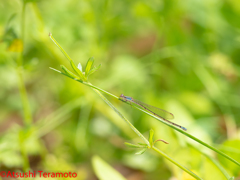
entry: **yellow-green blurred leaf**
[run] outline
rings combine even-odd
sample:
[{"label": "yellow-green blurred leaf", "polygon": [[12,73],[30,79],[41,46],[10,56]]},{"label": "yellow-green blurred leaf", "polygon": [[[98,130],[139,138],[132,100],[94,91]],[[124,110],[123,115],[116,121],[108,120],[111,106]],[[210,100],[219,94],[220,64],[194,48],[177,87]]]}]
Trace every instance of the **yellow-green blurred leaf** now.
[{"label": "yellow-green blurred leaf", "polygon": [[94,58],[92,57],[90,58],[89,59],[87,62],[85,70],[85,77],[88,77],[90,71],[94,62]]},{"label": "yellow-green blurred leaf", "polygon": [[23,44],[21,39],[15,39],[15,41],[14,39],[10,45],[9,44],[8,51],[15,52],[22,52],[23,50]]},{"label": "yellow-green blurred leaf", "polygon": [[99,179],[102,180],[126,180],[122,175],[108,164],[98,156],[94,155],[92,159],[92,163],[94,171]]}]

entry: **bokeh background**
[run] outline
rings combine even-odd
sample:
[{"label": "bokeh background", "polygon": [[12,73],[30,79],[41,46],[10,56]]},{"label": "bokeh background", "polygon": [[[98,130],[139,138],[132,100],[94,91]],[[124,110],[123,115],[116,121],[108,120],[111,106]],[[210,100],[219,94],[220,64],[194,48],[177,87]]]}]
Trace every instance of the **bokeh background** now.
[{"label": "bokeh background", "polygon": [[[192,179],[188,174],[159,155],[150,150],[142,155],[134,155],[136,151],[125,146],[124,142],[136,143],[141,141],[130,128],[91,88],[52,71],[49,67],[60,69],[60,63],[70,68],[68,61],[49,38],[48,33],[52,32],[53,36],[76,63],[81,63],[84,67],[88,59],[93,56],[97,65],[102,64],[101,68],[90,77],[89,81],[96,86],[118,96],[122,93],[152,105],[168,110],[175,115],[175,122],[187,128],[189,133],[219,149],[240,163],[240,94],[240,5],[238,0],[187,0],[183,1],[173,0],[101,0],[30,0],[26,1],[16,0],[0,0],[0,7],[0,138],[0,170],[8,171],[41,170],[48,172],[77,172],[80,180],[92,180],[101,179],[101,172],[108,176],[114,168],[129,180],[139,180]],[[157,143],[157,147],[204,179],[226,179],[220,169],[214,163],[215,159],[232,176],[240,178],[240,168],[228,160],[188,138],[149,116],[107,95],[110,101],[133,123],[135,127],[147,137],[150,129],[155,131],[154,139],[163,139],[171,144]],[[18,71],[22,72],[31,114],[28,121],[24,118],[23,101],[18,90],[21,86]],[[18,63],[21,55],[23,71],[19,70]],[[100,169],[105,166],[103,160],[112,170]],[[22,13],[25,2],[25,15]]]}]

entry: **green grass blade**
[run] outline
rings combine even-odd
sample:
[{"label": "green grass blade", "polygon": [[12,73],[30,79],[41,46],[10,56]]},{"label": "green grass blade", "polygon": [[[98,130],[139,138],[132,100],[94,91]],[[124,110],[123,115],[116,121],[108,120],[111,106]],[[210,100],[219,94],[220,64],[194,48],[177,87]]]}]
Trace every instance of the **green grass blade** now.
[{"label": "green grass blade", "polygon": [[220,163],[213,158],[207,155],[207,154],[203,154],[214,163],[223,174],[227,179],[231,179],[231,177],[228,173],[222,166]]},{"label": "green grass blade", "polygon": [[161,151],[157,148],[154,146],[151,148],[160,154],[174,164],[189,174],[198,180],[200,180],[202,179],[190,170],[186,168],[179,163],[177,162],[169,156]]},{"label": "green grass blade", "polygon": [[204,142],[190,134],[183,130],[171,124],[170,124],[163,120],[144,110],[135,106],[132,106],[135,108],[145,113],[161,122],[167,125],[183,134],[192,139],[196,141],[204,146],[205,146],[219,154],[220,154],[231,161],[239,166],[240,166],[240,163],[235,160],[219,150],[208,144]]},{"label": "green grass blade", "polygon": [[94,58],[93,57],[89,58],[89,60],[87,62],[85,70],[85,77],[87,78],[89,75],[89,73],[92,68],[92,66],[94,62]]},{"label": "green grass blade", "polygon": [[214,163],[223,174],[227,179],[230,179],[231,177],[228,173],[223,167],[220,163],[213,158],[207,154],[205,153],[201,150],[192,144],[190,144],[188,143],[189,146],[193,148],[197,151],[202,154],[206,157],[211,161],[213,162],[211,163]]}]

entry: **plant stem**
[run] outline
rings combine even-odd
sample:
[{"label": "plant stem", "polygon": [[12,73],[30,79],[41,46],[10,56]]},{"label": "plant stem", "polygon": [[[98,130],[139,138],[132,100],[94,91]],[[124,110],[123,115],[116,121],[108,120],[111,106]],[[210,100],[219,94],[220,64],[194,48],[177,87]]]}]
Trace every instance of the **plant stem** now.
[{"label": "plant stem", "polygon": [[[235,160],[224,153],[204,142],[188,133],[168,123],[163,120],[160,119],[144,110],[139,108],[135,106],[132,106],[135,108],[149,115],[165,124],[171,127],[176,130],[192,139],[214,151],[220,154],[226,158],[233,162],[239,166],[240,166],[240,163]],[[92,85],[92,84],[84,82],[80,80],[75,79],[72,77],[66,74],[52,68],[54,70],[68,77],[84,84],[92,88],[96,89],[109,95],[115,98],[119,99],[120,98],[102,89]]]},{"label": "plant stem", "polygon": [[219,162],[204,152],[203,151],[192,144],[188,143],[188,146],[192,147],[192,148],[202,154],[212,162],[222,173],[228,180],[232,178],[231,177],[228,173]]},{"label": "plant stem", "polygon": [[[159,120],[165,124],[173,128],[183,134],[184,134],[190,138],[211,149],[216,152],[220,154],[231,161],[240,166],[240,163],[230,157],[224,153],[215,148],[204,142],[195,137],[188,133],[168,123],[167,123],[164,121],[158,118],[157,119]],[[115,98],[119,99],[120,98],[102,89],[92,85],[92,84],[80,81],[79,79],[78,81],[92,88],[96,89],[109,95]],[[138,109],[143,112],[148,114],[153,117],[156,118],[155,116],[154,116],[151,114],[137,107],[133,106],[133,107]],[[65,74],[61,72],[62,74],[67,75]],[[68,77],[72,78],[69,76],[68,76]]]},{"label": "plant stem", "polygon": [[[92,87],[92,88],[106,103],[121,117],[131,128],[149,147],[150,145],[150,144],[148,140],[132,125],[131,122],[118,111],[117,108],[116,108],[110,103],[106,97],[101,94],[101,92],[99,92],[100,90],[99,91],[100,87],[97,91],[96,89]],[[88,83],[88,86],[89,84],[91,88],[92,85]]]},{"label": "plant stem", "polygon": [[[91,84],[91,83],[88,83],[88,82],[81,82],[82,83],[85,85],[89,86],[90,87],[94,89],[96,89],[117,99],[119,99],[120,98],[100,88],[99,88]],[[79,81],[80,82],[80,81]]]},{"label": "plant stem", "polygon": [[220,154],[226,158],[239,166],[240,166],[240,163],[235,160],[229,156],[219,150],[208,144],[204,142],[183,130],[172,125],[161,119],[146,111],[138,107],[134,106],[133,107],[143,112],[156,119],[176,130],[190,138],[196,141],[204,146],[205,146],[219,154]]},{"label": "plant stem", "polygon": [[25,15],[26,3],[23,1],[21,16],[21,24],[20,28],[21,32],[21,40],[23,47],[23,48],[19,55],[17,62],[18,67],[22,66],[23,62],[23,51],[24,47],[25,33]]},{"label": "plant stem", "polygon": [[22,67],[17,67],[16,72],[17,70],[18,82],[18,86],[20,94],[23,107],[24,119],[24,123],[27,128],[31,123],[32,121],[32,119],[29,103],[27,94],[24,82],[23,77]]},{"label": "plant stem", "polygon": [[128,119],[123,116],[108,100],[105,96],[103,96],[101,92],[103,92],[115,98],[119,99],[120,98],[102,89],[95,86],[90,83],[86,82],[82,82],[84,81],[78,79],[74,79],[74,78],[60,71],[53,69],[54,70],[68,77],[84,84],[90,87],[97,93],[98,93],[101,98],[117,113],[133,130],[143,141],[147,144],[148,148],[152,148],[153,150],[157,152],[182,169],[192,176],[199,180],[201,180],[202,179],[188,169],[183,166],[164,153],[162,152],[154,146],[151,146],[149,141],[132,125]]},{"label": "plant stem", "polygon": [[105,96],[103,96],[101,92],[105,93],[117,99],[118,99],[120,98],[102,89],[95,86],[90,83],[86,82],[81,81],[83,80],[75,79],[71,76],[69,76],[69,75],[55,69],[51,68],[51,69],[68,77],[79,82],[92,88],[106,103],[128,124],[131,128],[144,142],[150,146],[150,144],[148,140],[132,125],[128,119],[123,116],[122,113],[121,113],[112,105],[113,104],[109,102]]},{"label": "plant stem", "polygon": [[50,38],[61,51],[69,61],[73,61],[72,60],[69,55],[65,52],[58,42],[54,39],[51,33],[49,33],[49,36]]},{"label": "plant stem", "polygon": [[85,82],[79,79],[76,79],[69,75],[60,71],[50,67],[50,69],[54,70],[55,71],[68,77],[81,83],[92,88],[100,91],[113,97],[117,99],[118,99],[120,98],[102,89],[95,86],[88,82]]},{"label": "plant stem", "polygon": [[188,169],[183,166],[174,160],[166,154],[164,153],[154,146],[152,146],[152,149],[158,153],[162,156],[166,158],[167,159],[180,168],[195,178],[199,180],[201,180],[201,178]]},{"label": "plant stem", "polygon": [[[16,68],[18,79],[18,86],[21,98],[23,108],[24,120],[24,124],[26,130],[32,123],[32,118],[27,93],[24,82],[23,77],[23,53],[24,49],[25,23],[25,15],[26,3],[27,2],[23,1],[21,19],[21,39],[23,46],[23,48],[20,54],[19,55],[17,62],[17,68]],[[26,171],[30,168],[27,152],[24,145],[24,134],[27,133],[23,130],[19,132],[19,142],[20,150],[23,160],[23,170]]]},{"label": "plant stem", "polygon": [[26,150],[25,149],[24,143],[25,139],[24,134],[27,133],[23,131],[25,130],[20,130],[18,135],[19,141],[20,150],[23,160],[23,170],[25,173],[28,169],[29,171],[30,166]]},{"label": "plant stem", "polygon": [[23,75],[23,58],[25,33],[25,14],[26,4],[27,3],[23,2],[21,18],[21,40],[23,44],[23,48],[21,53],[19,54],[18,61],[18,66],[16,72],[17,70],[18,81],[18,85],[20,94],[23,107],[24,117],[24,122],[25,126],[29,126],[32,122],[32,118],[27,93],[24,82]]}]

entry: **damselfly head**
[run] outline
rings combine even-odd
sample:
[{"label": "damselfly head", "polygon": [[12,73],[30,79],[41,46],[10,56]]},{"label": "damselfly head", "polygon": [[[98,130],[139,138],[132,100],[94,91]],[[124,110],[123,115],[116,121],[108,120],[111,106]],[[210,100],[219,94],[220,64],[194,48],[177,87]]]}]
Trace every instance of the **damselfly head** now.
[{"label": "damselfly head", "polygon": [[122,94],[119,96],[122,98],[126,97]]}]

